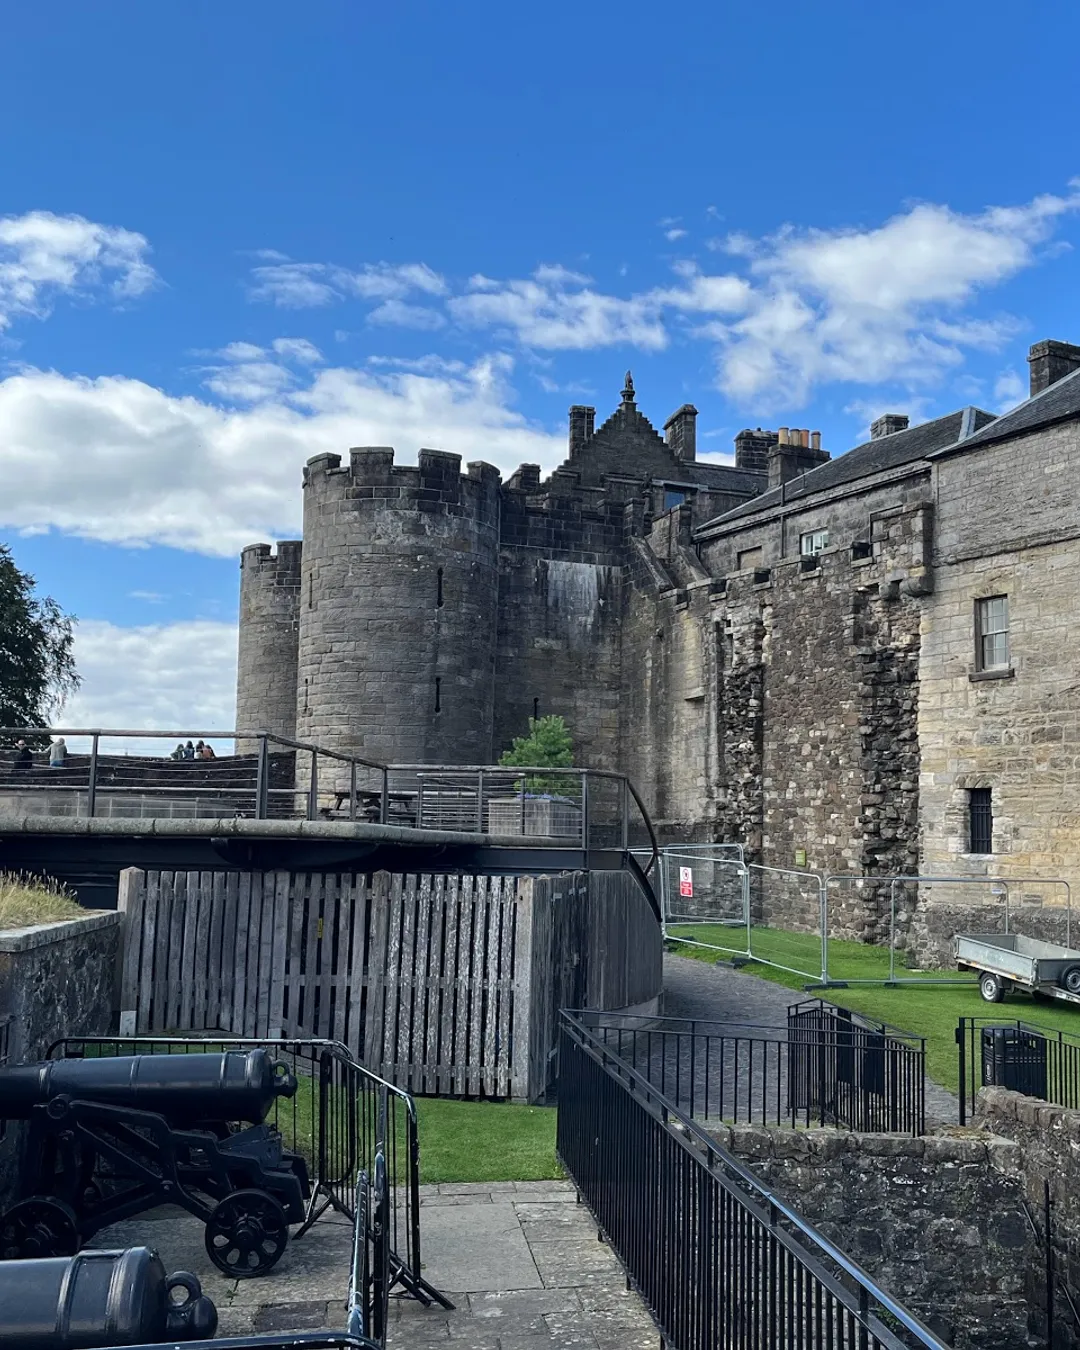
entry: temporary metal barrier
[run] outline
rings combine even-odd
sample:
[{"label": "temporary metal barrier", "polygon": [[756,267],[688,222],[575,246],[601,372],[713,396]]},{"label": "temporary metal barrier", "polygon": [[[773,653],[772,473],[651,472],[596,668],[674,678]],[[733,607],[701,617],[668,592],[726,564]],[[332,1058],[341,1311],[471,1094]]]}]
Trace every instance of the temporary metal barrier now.
[{"label": "temporary metal barrier", "polygon": [[[1011,888],[1018,886],[1062,888],[1065,894],[1064,910],[1066,931],[1065,945],[1071,945],[1071,886],[1064,878],[1012,877],[981,877],[926,874],[868,876],[844,873],[826,875],[823,880],[823,985],[831,983],[828,962],[829,895],[842,885],[858,888],[889,888],[889,971],[887,984],[909,984],[971,985],[971,977],[945,976],[898,976],[896,972],[898,891],[900,887],[913,885],[921,888],[934,885],[990,888],[992,894],[1002,897],[1003,907],[1004,932],[1009,933],[1011,917],[1024,908],[1011,903]],[[881,980],[844,978],[843,984],[880,984]],[[1041,913],[1046,912],[1043,907],[1030,906]]]},{"label": "temporary metal barrier", "polygon": [[613,1017],[602,1012],[580,1011],[572,1014],[604,1046],[610,1048],[685,1114],[700,1120],[809,1127],[827,1125],[868,1132],[901,1132],[921,1136],[925,1131],[925,1039],[816,999],[789,1008],[786,1027],[776,1028],[698,1019]]},{"label": "temporary metal barrier", "polygon": [[979,1090],[986,1086],[1004,1087],[1071,1109],[1080,1109],[1080,1036],[1026,1020],[1007,1020],[1000,1017],[961,1017],[957,1026],[959,1124],[966,1124],[974,1110]]},{"label": "temporary metal barrier", "polygon": [[86,1037],[61,1039],[50,1047],[47,1058],[97,1057],[109,1055],[200,1053],[208,1051],[266,1048],[286,1063],[299,1082],[294,1097],[277,1099],[266,1121],[279,1129],[286,1147],[306,1156],[313,1186],[305,1220],[293,1235],[293,1241],[302,1237],[328,1209],[355,1219],[356,1177],[361,1169],[373,1177],[376,1154],[385,1155],[389,1196],[389,1257],[392,1282],[425,1304],[435,1301],[449,1308],[453,1305],[423,1278],[420,1243],[419,1144],[415,1106],[411,1096],[365,1069],[341,1043],[325,1040],[296,1040]]},{"label": "temporary metal barrier", "polygon": [[756,1350],[795,1345],[804,1350],[903,1350],[915,1346],[943,1350],[943,1342],[854,1262],[719,1146],[700,1126],[572,1014],[561,1018],[557,1139],[558,1154],[634,1286],[650,1308],[664,1340],[673,1350],[703,1350],[720,1345]]}]

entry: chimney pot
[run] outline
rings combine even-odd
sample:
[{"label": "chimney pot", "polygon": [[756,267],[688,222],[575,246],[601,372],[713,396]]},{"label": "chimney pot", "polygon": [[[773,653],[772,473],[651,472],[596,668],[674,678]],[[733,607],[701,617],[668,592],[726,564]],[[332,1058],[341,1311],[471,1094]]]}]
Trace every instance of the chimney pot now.
[{"label": "chimney pot", "polygon": [[810,448],[817,450],[821,450],[821,435],[820,431],[814,431],[811,433],[810,444]]},{"label": "chimney pot", "polygon": [[789,428],[782,425],[778,430],[778,444],[784,445],[788,444]]}]

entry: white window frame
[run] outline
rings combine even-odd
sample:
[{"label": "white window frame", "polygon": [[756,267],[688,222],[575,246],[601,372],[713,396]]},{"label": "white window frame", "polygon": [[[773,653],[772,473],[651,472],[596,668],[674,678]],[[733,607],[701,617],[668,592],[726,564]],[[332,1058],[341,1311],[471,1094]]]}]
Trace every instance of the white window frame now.
[{"label": "white window frame", "polygon": [[1009,636],[1009,611],[1007,594],[976,598],[975,603],[975,622],[976,670],[981,672],[1009,669],[1011,662]]},{"label": "white window frame", "polygon": [[802,557],[816,556],[825,550],[829,545],[829,532],[826,528],[801,534],[800,539],[800,553]]}]

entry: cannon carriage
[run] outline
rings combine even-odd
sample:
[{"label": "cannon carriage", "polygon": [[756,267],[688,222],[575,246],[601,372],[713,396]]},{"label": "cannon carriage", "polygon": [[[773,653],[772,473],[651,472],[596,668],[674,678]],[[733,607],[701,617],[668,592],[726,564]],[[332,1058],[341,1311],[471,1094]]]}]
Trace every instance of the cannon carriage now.
[{"label": "cannon carriage", "polygon": [[71,1256],[106,1226],[166,1202],[181,1206],[205,1223],[205,1246],[210,1259],[227,1277],[242,1278],[264,1274],[274,1266],[287,1246],[290,1224],[303,1223],[311,1190],[304,1158],[285,1149],[279,1131],[265,1121],[277,1099],[296,1094],[297,1079],[264,1049],[180,1055],[142,1055],[51,1061],[0,1069],[0,1118],[28,1122],[21,1198],[0,1217],[0,1260]]}]

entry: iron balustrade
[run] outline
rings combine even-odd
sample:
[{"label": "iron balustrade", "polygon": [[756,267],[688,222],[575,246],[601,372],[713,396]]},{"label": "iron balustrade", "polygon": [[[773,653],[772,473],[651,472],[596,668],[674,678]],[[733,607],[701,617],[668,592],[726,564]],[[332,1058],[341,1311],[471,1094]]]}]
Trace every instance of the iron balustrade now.
[{"label": "iron balustrade", "polygon": [[603,1012],[578,1012],[574,1014],[602,1044],[612,1049],[674,1105],[691,1117],[718,1122],[799,1126],[830,1125],[867,1132],[901,1132],[921,1136],[925,1131],[925,1040],[815,999],[791,1008],[786,1028],[710,1021],[702,1019],[607,1017]]},{"label": "iron balustrade", "polygon": [[973,1113],[980,1088],[986,1086],[1005,1087],[1069,1109],[1080,1109],[1080,1036],[1025,1020],[999,1017],[960,1017],[955,1034],[958,1054],[959,1123],[965,1126]]},{"label": "iron balustrade", "polygon": [[373,1178],[377,1155],[385,1159],[388,1194],[387,1212],[390,1282],[422,1302],[454,1306],[422,1277],[420,1235],[419,1142],[415,1104],[411,1095],[378,1077],[353,1059],[345,1045],[327,1040],[154,1037],[84,1037],[59,1040],[50,1047],[46,1058],[97,1057],[107,1055],[164,1054],[265,1048],[286,1063],[300,1085],[293,1098],[278,1097],[266,1121],[279,1129],[286,1147],[304,1155],[309,1161],[312,1189],[305,1220],[292,1236],[297,1241],[330,1209],[355,1222],[356,1178],[361,1169]]},{"label": "iron balustrade", "polygon": [[[386,764],[263,731],[116,730],[40,728],[0,728],[0,740],[25,740],[39,755],[35,765],[20,768],[0,755],[0,799],[12,797],[20,813],[40,806],[45,814],[88,816],[291,819],[362,822],[519,839],[526,837],[571,849],[647,850],[646,875],[657,856],[657,840],[647,811],[631,779],[614,771],[536,766]],[[110,746],[157,741],[169,746],[197,741],[233,743],[237,752],[209,760],[103,753]],[[44,757],[51,738],[85,743],[86,754],[70,745],[63,765],[50,768]]]},{"label": "iron balustrade", "polygon": [[721,1148],[686,1112],[682,1111],[573,1014],[562,1013],[560,1031],[557,1150],[578,1191],[651,1312],[665,1342],[675,1350],[772,1350],[778,1346],[812,1350],[909,1350],[913,1346],[943,1350],[943,1342],[858,1266]]}]

